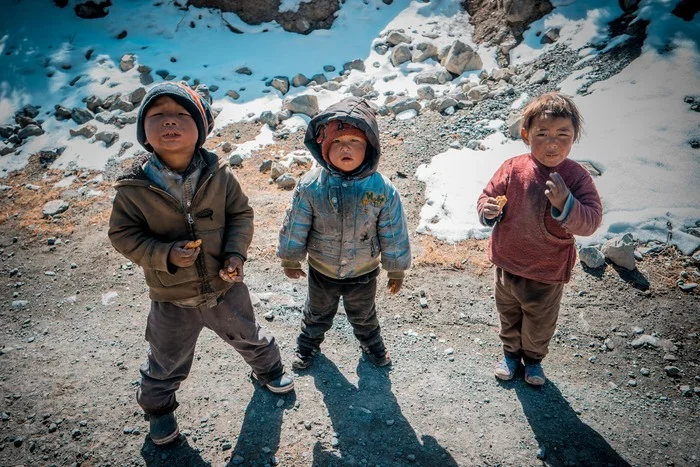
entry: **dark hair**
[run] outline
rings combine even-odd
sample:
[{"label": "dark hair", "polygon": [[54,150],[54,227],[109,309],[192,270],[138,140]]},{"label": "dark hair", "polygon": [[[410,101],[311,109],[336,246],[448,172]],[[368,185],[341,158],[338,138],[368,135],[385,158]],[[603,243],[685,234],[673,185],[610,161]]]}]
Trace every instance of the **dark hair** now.
[{"label": "dark hair", "polygon": [[571,120],[574,130],[574,141],[578,141],[582,133],[583,118],[571,97],[555,92],[548,92],[532,100],[522,111],[522,117],[521,128],[528,132],[533,122],[537,118],[565,118]]}]

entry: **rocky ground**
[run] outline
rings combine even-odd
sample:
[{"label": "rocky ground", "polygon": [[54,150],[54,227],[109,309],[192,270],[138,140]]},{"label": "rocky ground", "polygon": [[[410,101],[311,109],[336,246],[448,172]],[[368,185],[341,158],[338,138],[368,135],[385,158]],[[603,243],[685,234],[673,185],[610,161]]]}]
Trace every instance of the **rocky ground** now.
[{"label": "rocky ground", "polygon": [[[492,271],[481,240],[444,245],[430,237],[413,234],[414,265],[397,297],[380,290],[377,299],[383,334],[393,358],[393,367],[379,369],[364,361],[342,310],[313,367],[296,375],[296,392],[278,397],[252,385],[242,359],[212,332],[202,332],[191,375],[178,393],[181,439],[167,448],[156,448],[147,436],[148,426],[133,398],[147,345],[143,338],[149,302],[141,271],[112,249],[106,236],[112,191],[108,180],[114,173],[48,170],[38,154],[24,171],[6,177],[0,201],[0,275],[3,279],[0,307],[0,387],[3,397],[0,421],[0,465],[212,465],[361,466],[540,465],[699,465],[698,409],[700,404],[700,302],[697,290],[684,293],[676,284],[681,276],[697,283],[698,266],[671,247],[660,243],[642,255],[633,273],[610,265],[591,271],[578,264],[564,297],[558,329],[544,365],[550,381],[538,390],[518,379],[504,384],[492,378],[492,367],[501,354],[491,286]],[[425,188],[415,178],[416,167],[450,146],[484,138],[486,130],[477,124],[481,119],[506,118],[509,104],[523,91],[540,92],[569,75],[574,61],[566,50],[556,49],[532,68],[547,68],[549,79],[535,84],[521,79],[509,93],[447,116],[428,111],[407,122],[380,118],[384,155],[379,168],[399,187],[412,233],[417,226]],[[258,168],[263,161],[303,148],[301,133],[292,133],[244,161],[237,173],[256,213],[256,232],[246,267],[246,280],[255,300],[258,319],[276,335],[286,363],[291,361],[307,284],[285,279],[274,255],[277,230],[292,192],[281,190]],[[260,131],[256,123],[231,125],[208,141],[207,147],[250,140]],[[43,203],[61,196],[71,199],[68,210],[49,219],[42,216]],[[615,68],[598,65],[591,80],[602,79]],[[300,176],[308,167],[295,164],[291,175]],[[53,187],[59,180],[68,180],[65,187]]]}]

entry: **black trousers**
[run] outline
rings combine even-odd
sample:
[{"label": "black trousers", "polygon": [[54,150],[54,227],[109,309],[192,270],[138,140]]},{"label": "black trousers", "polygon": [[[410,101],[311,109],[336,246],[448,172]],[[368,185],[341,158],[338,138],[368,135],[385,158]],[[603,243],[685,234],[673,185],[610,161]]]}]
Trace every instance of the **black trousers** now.
[{"label": "black trousers", "polygon": [[333,320],[337,312],[341,296],[348,320],[352,326],[356,337],[362,346],[370,346],[381,341],[380,328],[376,312],[375,299],[379,269],[359,277],[340,280],[327,277],[309,266],[308,283],[308,294],[303,314],[301,326],[301,332],[297,339],[297,344],[300,349],[318,349],[323,341],[325,333],[332,327]]}]

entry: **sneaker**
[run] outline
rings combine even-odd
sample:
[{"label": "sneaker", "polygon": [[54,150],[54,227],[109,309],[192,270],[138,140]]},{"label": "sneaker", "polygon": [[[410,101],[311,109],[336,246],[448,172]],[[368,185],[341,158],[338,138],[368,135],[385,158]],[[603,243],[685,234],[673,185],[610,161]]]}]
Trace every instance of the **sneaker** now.
[{"label": "sneaker", "polygon": [[[281,376],[265,384],[266,388],[273,393],[278,394],[286,394],[294,389],[294,383],[293,379],[285,374],[282,374]],[[252,371],[251,375],[254,380],[258,381],[258,376]]]},{"label": "sneaker", "polygon": [[527,383],[534,386],[541,386],[545,384],[546,378],[542,367],[540,363],[530,364],[525,365],[524,378]]},{"label": "sneaker", "polygon": [[366,346],[362,345],[361,348],[364,354],[368,360],[376,366],[381,367],[391,364],[391,359],[388,351],[387,351],[383,342],[380,341],[370,346]]},{"label": "sneaker", "polygon": [[150,436],[153,443],[159,446],[170,443],[179,437],[179,430],[176,418],[173,412],[172,412],[159,416],[149,415],[150,429]]},{"label": "sneaker", "polygon": [[295,369],[305,369],[309,367],[312,363],[314,357],[319,351],[319,349],[309,349],[305,347],[298,347],[295,351],[295,355],[292,361],[292,367]]},{"label": "sneaker", "polygon": [[502,380],[510,380],[514,377],[518,367],[520,363],[520,359],[514,357],[504,356],[502,360],[497,363],[494,369],[494,375],[498,378]]}]

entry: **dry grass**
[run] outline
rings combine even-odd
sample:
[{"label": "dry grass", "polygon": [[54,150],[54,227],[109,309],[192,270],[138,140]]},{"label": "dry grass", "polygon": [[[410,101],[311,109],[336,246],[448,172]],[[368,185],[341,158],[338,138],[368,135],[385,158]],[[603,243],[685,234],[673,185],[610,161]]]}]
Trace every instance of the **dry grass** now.
[{"label": "dry grass", "polygon": [[478,275],[485,274],[491,267],[491,263],[488,259],[487,252],[487,240],[481,240],[469,239],[458,243],[450,244],[428,236],[421,236],[422,250],[414,261],[414,266],[418,267],[423,266],[437,267],[445,269],[463,270],[467,270]]}]

